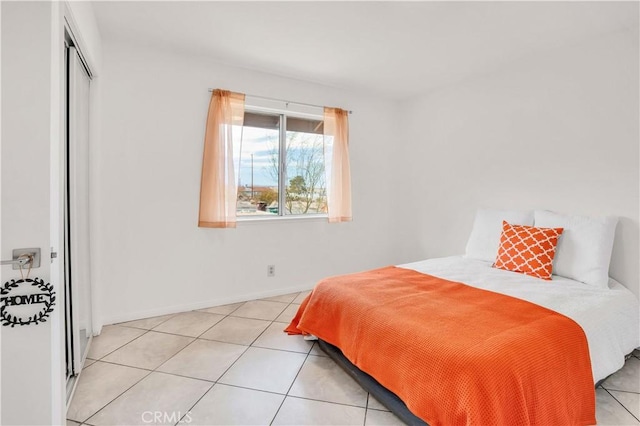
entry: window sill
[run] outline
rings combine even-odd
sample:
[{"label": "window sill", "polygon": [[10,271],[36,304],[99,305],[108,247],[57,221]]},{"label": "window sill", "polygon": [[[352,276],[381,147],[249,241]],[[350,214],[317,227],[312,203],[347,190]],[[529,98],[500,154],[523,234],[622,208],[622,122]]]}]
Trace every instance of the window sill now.
[{"label": "window sill", "polygon": [[328,215],[324,214],[320,214],[316,215],[302,215],[280,216],[265,216],[247,217],[249,216],[241,217],[237,217],[237,221],[238,225],[243,224],[254,224],[261,223],[278,222],[317,221],[328,222]]}]

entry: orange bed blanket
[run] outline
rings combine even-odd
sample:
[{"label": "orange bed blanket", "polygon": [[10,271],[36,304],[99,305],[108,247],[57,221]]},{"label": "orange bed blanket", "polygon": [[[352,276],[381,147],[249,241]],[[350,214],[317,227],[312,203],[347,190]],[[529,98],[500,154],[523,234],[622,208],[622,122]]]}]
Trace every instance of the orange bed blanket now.
[{"label": "orange bed blanket", "polygon": [[388,267],[361,273],[334,277],[321,281],[302,304],[295,318],[285,331],[291,334],[309,333],[339,348],[351,362],[401,398],[414,414],[432,426],[445,425],[595,425],[595,392],[586,336],[578,324],[563,315],[526,301],[401,268]]}]

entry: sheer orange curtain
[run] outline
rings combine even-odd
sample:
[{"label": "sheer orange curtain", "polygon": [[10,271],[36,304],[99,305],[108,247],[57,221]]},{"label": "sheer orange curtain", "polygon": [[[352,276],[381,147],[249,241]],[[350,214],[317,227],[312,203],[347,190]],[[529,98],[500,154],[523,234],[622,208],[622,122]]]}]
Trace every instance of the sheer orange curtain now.
[{"label": "sheer orange curtain", "polygon": [[348,145],[349,141],[348,111],[337,108],[324,107],[324,131],[325,141],[333,139],[331,154],[331,167],[326,169],[328,173],[327,179],[328,183],[327,200],[329,222],[347,222],[352,220],[351,197],[351,180]]},{"label": "sheer orange curtain", "polygon": [[244,116],[244,105],[245,95],[217,89],[212,92],[206,125],[202,168],[199,215],[199,227],[220,228],[236,228],[236,212],[237,184],[235,176],[234,157],[234,126],[236,135],[240,135]]}]

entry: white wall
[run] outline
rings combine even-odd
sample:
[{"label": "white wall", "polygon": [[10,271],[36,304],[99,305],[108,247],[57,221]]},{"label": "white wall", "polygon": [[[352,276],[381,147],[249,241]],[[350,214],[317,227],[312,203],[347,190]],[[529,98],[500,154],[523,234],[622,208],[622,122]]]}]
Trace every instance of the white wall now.
[{"label": "white wall", "polygon": [[[400,238],[394,230],[396,204],[393,195],[395,184],[398,139],[394,134],[396,105],[337,89],[220,65],[203,58],[184,56],[130,43],[122,44],[105,41],[103,55],[102,142],[95,155],[99,160],[92,192],[96,198],[96,213],[92,236],[100,253],[93,277],[103,291],[99,301],[106,323],[242,300],[310,288],[322,277],[393,264],[404,259]],[[351,109],[350,130],[354,222],[330,225],[324,220],[240,223],[237,229],[204,229],[197,226],[204,125],[210,96],[209,87],[218,87],[246,93]],[[267,264],[276,264],[276,278],[266,278]]]},{"label": "white wall", "polygon": [[419,200],[418,209],[407,220],[416,224],[418,237],[410,248],[416,258],[463,254],[476,208],[483,207],[534,209],[538,208],[583,215],[615,215],[620,217],[610,273],[638,295],[639,283],[639,226],[638,29],[635,28],[523,59],[496,73],[480,76],[416,99],[403,106],[408,144],[403,144],[403,155],[408,161],[405,176],[404,196]]}]

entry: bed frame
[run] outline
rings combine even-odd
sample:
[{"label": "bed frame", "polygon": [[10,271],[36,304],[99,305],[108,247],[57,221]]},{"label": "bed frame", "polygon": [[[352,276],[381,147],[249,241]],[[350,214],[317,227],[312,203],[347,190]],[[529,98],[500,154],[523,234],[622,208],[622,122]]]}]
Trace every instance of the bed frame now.
[{"label": "bed frame", "polygon": [[429,426],[424,421],[417,417],[411,412],[400,398],[383,386],[371,376],[361,370],[348,360],[338,348],[322,340],[318,339],[319,347],[341,367],[362,387],[366,390],[407,425],[414,426]]}]

